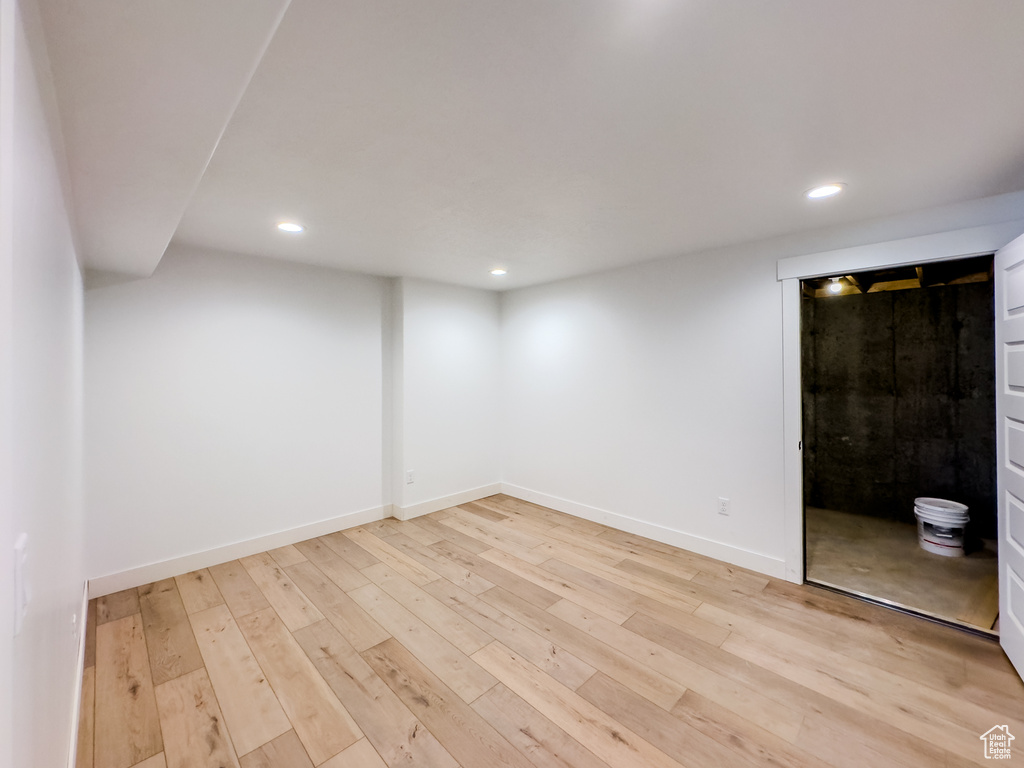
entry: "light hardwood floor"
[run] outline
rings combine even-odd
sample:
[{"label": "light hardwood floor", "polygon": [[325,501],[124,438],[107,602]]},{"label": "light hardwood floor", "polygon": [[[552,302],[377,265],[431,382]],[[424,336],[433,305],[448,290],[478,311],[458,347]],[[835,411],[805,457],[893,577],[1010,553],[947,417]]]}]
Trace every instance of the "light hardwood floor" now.
[{"label": "light hardwood floor", "polygon": [[78,749],[78,768],[313,768],[492,768],[614,768],[699,766],[957,766],[986,763],[980,735],[998,723],[1024,739],[1024,688],[995,642],[820,590],[786,583],[499,494],[410,521],[384,520],[94,600],[90,603]]}]

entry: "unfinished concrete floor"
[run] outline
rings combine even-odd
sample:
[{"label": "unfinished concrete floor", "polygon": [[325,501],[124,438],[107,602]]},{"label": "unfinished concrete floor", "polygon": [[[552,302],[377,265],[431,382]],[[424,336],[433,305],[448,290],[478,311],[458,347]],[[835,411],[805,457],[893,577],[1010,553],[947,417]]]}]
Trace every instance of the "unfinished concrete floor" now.
[{"label": "unfinished concrete floor", "polygon": [[944,557],[924,551],[918,546],[916,526],[878,518],[808,507],[806,511],[806,576],[808,580],[891,602],[910,609],[987,630],[993,629],[998,617],[998,580],[995,542],[986,541],[984,548],[961,558]]}]

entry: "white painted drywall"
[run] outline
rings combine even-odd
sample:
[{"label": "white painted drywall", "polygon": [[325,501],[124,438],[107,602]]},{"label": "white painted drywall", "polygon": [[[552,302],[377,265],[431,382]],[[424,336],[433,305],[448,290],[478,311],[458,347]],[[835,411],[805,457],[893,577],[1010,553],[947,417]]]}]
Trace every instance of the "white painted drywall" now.
[{"label": "white painted drywall", "polygon": [[[500,341],[499,298],[495,292],[411,279],[397,280],[396,327],[400,327],[400,364],[397,368],[402,384],[394,390],[400,401],[394,412],[400,420],[400,438],[394,441],[395,505],[405,509],[498,483],[500,479],[498,447],[498,415],[500,408]],[[406,483],[406,471],[415,472],[415,483]]]},{"label": "white painted drywall", "polygon": [[0,625],[5,640],[0,645],[0,717],[0,765],[57,766],[67,763],[78,682],[79,638],[73,634],[72,615],[80,614],[84,581],[80,482],[81,412],[82,285],[62,183],[59,127],[54,118],[52,84],[34,5],[3,2],[0,72],[3,117],[0,167],[2,208],[2,327],[3,371],[0,431],[3,447],[3,564],[5,572],[10,564],[11,537],[28,534],[26,573],[31,599],[20,634],[9,641],[13,614],[6,577]]},{"label": "white painted drywall", "polygon": [[85,424],[88,575],[95,578],[217,548],[380,506],[382,483],[382,318],[385,280],[332,270],[175,246],[167,253],[152,278],[88,287],[85,302]]},{"label": "white painted drywall", "polygon": [[0,0],[0,768],[11,768],[13,761],[13,684],[14,662],[13,651],[14,599],[13,547],[14,543],[13,516],[13,471],[14,439],[12,423],[13,411],[13,241],[12,234],[14,179],[9,164],[13,154],[13,126],[16,5],[14,0]]},{"label": "white painted drywall", "polygon": [[[900,217],[671,259],[503,294],[503,398],[502,447],[503,481],[510,492],[779,576],[785,575],[782,289],[775,272],[780,258],[893,239],[1020,218],[1022,195],[1018,193]],[[717,515],[717,498],[731,499],[731,515]]]},{"label": "white painted drywall", "polygon": [[[506,294],[503,306],[505,339],[504,482],[769,557],[781,557],[782,475],[782,378],[780,296],[773,260],[736,257],[668,261]],[[732,514],[726,518],[715,513],[718,496],[731,498]]]}]

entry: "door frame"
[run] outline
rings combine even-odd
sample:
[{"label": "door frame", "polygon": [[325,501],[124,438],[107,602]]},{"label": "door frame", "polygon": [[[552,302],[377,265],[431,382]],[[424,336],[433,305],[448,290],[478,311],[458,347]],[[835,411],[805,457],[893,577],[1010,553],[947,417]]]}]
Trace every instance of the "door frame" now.
[{"label": "door frame", "polygon": [[785,579],[801,585],[805,579],[802,428],[801,333],[800,320],[801,280],[884,268],[946,261],[993,253],[1024,232],[1024,220],[1015,220],[965,229],[785,258],[777,262],[777,277],[782,289],[783,370],[784,506],[784,559]]}]

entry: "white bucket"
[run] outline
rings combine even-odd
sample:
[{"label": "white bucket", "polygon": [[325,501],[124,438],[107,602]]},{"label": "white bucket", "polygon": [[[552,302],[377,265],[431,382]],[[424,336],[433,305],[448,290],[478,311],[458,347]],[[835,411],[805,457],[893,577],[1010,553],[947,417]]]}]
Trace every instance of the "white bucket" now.
[{"label": "white bucket", "polygon": [[968,507],[960,503],[929,497],[915,498],[915,513],[918,523],[919,544],[923,550],[943,556],[958,557],[964,556],[964,536],[966,524],[969,520]]}]

